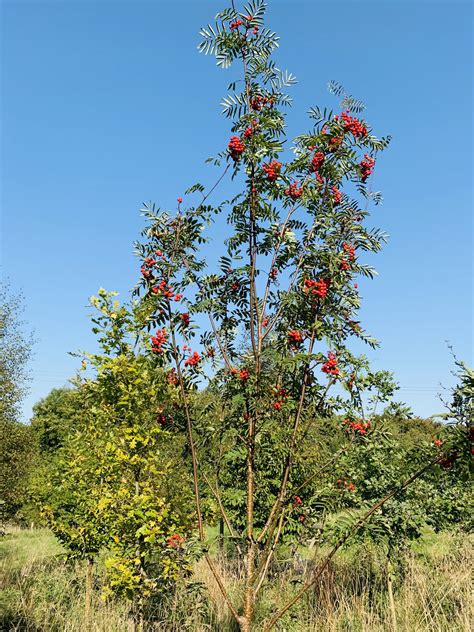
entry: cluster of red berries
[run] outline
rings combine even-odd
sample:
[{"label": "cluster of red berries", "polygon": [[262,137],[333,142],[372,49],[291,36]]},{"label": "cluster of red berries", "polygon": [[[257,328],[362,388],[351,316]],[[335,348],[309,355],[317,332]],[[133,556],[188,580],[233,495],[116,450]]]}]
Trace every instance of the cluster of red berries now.
[{"label": "cluster of red berries", "polygon": [[355,257],[355,247],[345,242],[342,244],[344,256],[340,264],[340,270],[346,271],[350,269],[350,262],[354,261]]},{"label": "cluster of red berries", "polygon": [[342,200],[342,194],[340,190],[335,186],[332,187],[333,195],[333,203],[335,206],[339,204]]},{"label": "cluster of red berries", "polygon": [[436,439],[433,441],[433,445],[436,447],[440,447],[443,443],[444,442],[440,439]]},{"label": "cluster of red berries", "polygon": [[346,271],[350,269],[350,262],[355,260],[355,247],[345,242],[342,244],[344,255],[345,255],[342,260],[340,264],[340,270]]},{"label": "cluster of red berries", "polygon": [[167,284],[163,279],[158,285],[151,288],[151,292],[154,294],[160,294],[167,298],[171,300],[173,297],[175,301],[180,301],[183,295],[180,293],[175,293],[171,286]]},{"label": "cluster of red berries", "polygon": [[309,279],[305,279],[303,291],[306,293],[310,293],[319,297],[320,298],[326,298],[328,290],[330,283],[330,279],[321,279],[317,280]]},{"label": "cluster of red berries", "polygon": [[[252,15],[248,15],[244,18],[248,21],[246,22],[250,22],[254,19]],[[259,27],[258,26],[254,26],[252,30],[253,34],[257,34]],[[247,25],[246,28],[249,29],[251,25]]]},{"label": "cluster of red berries", "polygon": [[252,119],[251,125],[246,128],[243,135],[246,138],[250,138],[253,134],[257,125],[258,125],[258,121],[254,119],[253,121]]},{"label": "cluster of red berries", "polygon": [[231,368],[230,371],[231,375],[238,377],[241,381],[245,383],[249,379],[250,375],[249,371],[247,369],[243,369]]},{"label": "cluster of red berries", "polygon": [[190,317],[189,313],[181,313],[180,316],[182,322],[185,327],[186,327],[189,325],[190,321]]},{"label": "cluster of red berries", "polygon": [[299,187],[297,182],[293,182],[295,183],[290,184],[289,188],[285,189],[285,194],[294,200],[298,199],[302,195],[303,191],[303,189],[300,185]]},{"label": "cluster of red berries", "polygon": [[320,151],[319,151],[314,154],[314,155],[311,161],[311,165],[312,169],[314,172],[318,172],[320,168],[323,164],[325,160],[325,158],[324,154]]},{"label": "cluster of red berries", "polygon": [[321,366],[321,371],[329,375],[333,375],[335,376],[339,375],[339,370],[337,364],[337,359],[335,354],[329,351],[327,361]]},{"label": "cluster of red berries", "polygon": [[187,358],[185,362],[185,366],[195,366],[200,362],[201,358],[200,354],[197,351],[193,352],[191,356]]},{"label": "cluster of red berries", "polygon": [[347,490],[351,492],[355,492],[357,488],[356,487],[353,482],[348,482],[344,480],[340,479],[339,478],[336,482],[337,485],[340,486],[344,486]]},{"label": "cluster of red berries", "polygon": [[361,178],[362,182],[365,182],[372,172],[375,164],[375,159],[371,157],[367,154],[364,155],[364,160],[362,160],[360,164],[361,172]]},{"label": "cluster of red berries", "polygon": [[172,548],[180,548],[184,542],[184,538],[179,534],[172,534],[167,540],[167,545]]},{"label": "cluster of red berries", "polygon": [[349,418],[345,418],[342,422],[346,425],[346,429],[350,428],[361,435],[365,435],[371,426],[370,422],[356,421]]},{"label": "cluster of red berries", "polygon": [[295,330],[290,330],[287,335],[288,339],[291,344],[296,345],[303,341],[303,335],[301,331]]},{"label": "cluster of red berries", "polygon": [[165,344],[167,339],[167,335],[166,328],[157,330],[155,335],[151,337],[152,349],[153,353],[162,353],[164,344]]},{"label": "cluster of red berries", "polygon": [[148,257],[144,259],[144,260],[140,270],[142,275],[145,279],[150,279],[152,274],[151,270],[154,265],[158,262],[151,257]]},{"label": "cluster of red berries", "polygon": [[273,280],[275,280],[277,277],[279,272],[277,268],[275,267],[274,267],[270,270],[269,277]]},{"label": "cluster of red berries", "polygon": [[341,117],[344,127],[344,131],[352,133],[355,138],[367,136],[368,132],[366,125],[356,118],[349,115],[349,111],[345,112],[342,112]]},{"label": "cluster of red berries", "polygon": [[332,152],[337,150],[342,143],[343,141],[343,137],[341,136],[337,136],[333,137],[329,140],[330,150]]},{"label": "cluster of red berries", "polygon": [[[243,23],[241,19],[236,19],[236,20],[231,23],[230,23],[229,27],[231,31],[238,29]],[[259,29],[257,25],[252,28],[252,32],[255,36],[257,34]],[[253,19],[253,17],[249,15],[244,18],[248,21],[246,22],[251,22]],[[248,24],[244,27],[248,30],[250,29],[250,24]]]},{"label": "cluster of red berries", "polygon": [[293,499],[293,506],[296,507],[302,505],[302,501],[301,497],[297,496],[294,496]]},{"label": "cluster of red berries", "polygon": [[258,111],[262,110],[262,108],[266,105],[273,105],[273,100],[261,95],[256,95],[251,99],[251,103],[250,103],[253,110]]},{"label": "cluster of red berries", "polygon": [[237,136],[232,136],[229,142],[228,147],[229,152],[234,161],[240,160],[240,157],[245,150],[245,146],[241,139]]},{"label": "cluster of red berries", "polygon": [[278,398],[272,405],[275,410],[280,410],[285,400],[288,398],[289,394],[287,389],[285,388],[280,388],[276,393],[276,397]]},{"label": "cluster of red berries", "polygon": [[[156,255],[164,260],[166,260],[166,258],[162,251],[160,250],[156,250],[155,253]],[[182,202],[181,198],[178,198],[178,202],[180,199]],[[157,263],[156,260],[155,263]]]},{"label": "cluster of red berries", "polygon": [[352,262],[355,258],[355,247],[351,245],[346,242],[343,242],[342,246],[344,251],[349,257],[349,258]]},{"label": "cluster of red berries", "polygon": [[[258,26],[254,26],[252,29],[252,32],[255,36],[258,32],[259,28]],[[253,20],[253,16],[252,15],[248,15],[244,18],[248,21],[246,22],[250,22]],[[246,29],[248,29],[250,28],[250,24],[248,24],[247,26],[246,24]]]},{"label": "cluster of red berries", "polygon": [[267,179],[271,182],[275,181],[279,177],[282,164],[274,159],[269,163],[264,163],[262,169],[267,175]]},{"label": "cluster of red berries", "polygon": [[178,376],[177,376],[175,368],[171,368],[168,372],[166,378],[167,376],[167,382],[171,385],[177,385],[179,382]]}]

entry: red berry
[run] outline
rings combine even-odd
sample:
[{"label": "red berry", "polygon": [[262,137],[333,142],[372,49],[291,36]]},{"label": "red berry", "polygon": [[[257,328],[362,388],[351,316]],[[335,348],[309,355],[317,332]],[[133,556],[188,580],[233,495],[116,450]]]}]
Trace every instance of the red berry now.
[{"label": "red berry", "polygon": [[238,136],[232,136],[229,142],[228,147],[229,152],[234,161],[237,161],[245,150],[245,145]]}]

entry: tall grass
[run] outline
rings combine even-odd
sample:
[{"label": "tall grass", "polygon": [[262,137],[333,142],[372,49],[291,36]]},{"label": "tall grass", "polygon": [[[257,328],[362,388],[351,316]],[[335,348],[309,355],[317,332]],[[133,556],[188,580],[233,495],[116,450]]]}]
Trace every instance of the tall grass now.
[{"label": "tall grass", "polygon": [[[48,530],[23,531],[9,528],[9,534],[0,541],[0,574],[1,578],[0,629],[5,631],[78,632],[87,630],[84,614],[85,567],[80,563],[66,563],[61,556],[61,548]],[[473,619],[470,573],[472,562],[471,541],[449,534],[430,534],[399,561],[394,579],[394,601],[397,632],[471,632]],[[353,547],[341,555],[326,571],[319,586],[286,615],[277,628],[282,632],[306,631],[335,632],[384,632],[393,630],[393,620],[390,615],[385,572],[381,554],[374,550]],[[217,586],[204,561],[196,563],[194,576],[180,584],[177,590],[152,604],[145,630],[169,632],[188,630],[192,632],[233,630],[233,625]],[[296,590],[310,562],[299,557],[281,561],[274,569],[258,611],[260,623]],[[105,603],[100,597],[100,589],[104,581],[103,570],[99,564],[94,577],[94,595],[90,631],[107,632],[125,632],[134,630],[128,603],[117,601]],[[233,595],[238,596],[240,575],[228,560],[217,559],[226,584]]]}]

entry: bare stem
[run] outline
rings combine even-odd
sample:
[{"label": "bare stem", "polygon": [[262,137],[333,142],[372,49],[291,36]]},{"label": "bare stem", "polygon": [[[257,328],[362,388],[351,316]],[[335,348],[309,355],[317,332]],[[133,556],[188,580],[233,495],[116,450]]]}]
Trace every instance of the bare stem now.
[{"label": "bare stem", "polygon": [[[220,512],[230,534],[232,538],[237,538],[237,535],[231,524],[222,502],[218,487],[217,482],[215,487],[213,487],[208,477],[203,473],[203,477],[217,501],[219,506]],[[240,555],[241,553],[240,546],[236,545],[237,550]]]}]

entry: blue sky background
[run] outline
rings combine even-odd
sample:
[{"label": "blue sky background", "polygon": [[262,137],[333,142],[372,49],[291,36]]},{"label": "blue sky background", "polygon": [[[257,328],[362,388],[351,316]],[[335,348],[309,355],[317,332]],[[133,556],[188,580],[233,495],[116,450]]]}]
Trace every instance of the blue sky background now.
[{"label": "blue sky background", "polygon": [[[29,419],[32,404],[54,387],[64,385],[78,365],[66,352],[95,347],[88,320],[87,298],[101,287],[118,290],[125,299],[139,272],[132,245],[143,225],[137,209],[147,200],[173,208],[177,197],[194,182],[213,183],[218,173],[203,161],[227,145],[229,124],[220,114],[220,101],[237,70],[217,70],[213,59],[197,54],[198,30],[226,4],[203,0],[199,2],[31,1],[2,1],[2,276],[25,295],[25,318],[37,336],[30,394],[24,406],[24,420]],[[363,325],[383,342],[380,351],[366,350],[375,367],[393,370],[402,387],[400,395],[420,416],[440,412],[439,384],[452,385],[452,362],[446,341],[450,341],[456,353],[472,365],[473,230],[472,219],[472,6],[470,2],[364,2],[270,1],[267,23],[282,36],[276,61],[296,74],[299,82],[290,92],[295,101],[287,119],[290,136],[310,128],[305,112],[314,104],[338,106],[326,90],[327,80],[336,79],[368,105],[366,116],[378,134],[392,134],[393,144],[378,161],[373,184],[384,193],[385,203],[376,209],[374,222],[390,233],[390,242],[375,263],[381,275],[373,282],[361,282]],[[225,185],[213,200],[228,196]]]}]

